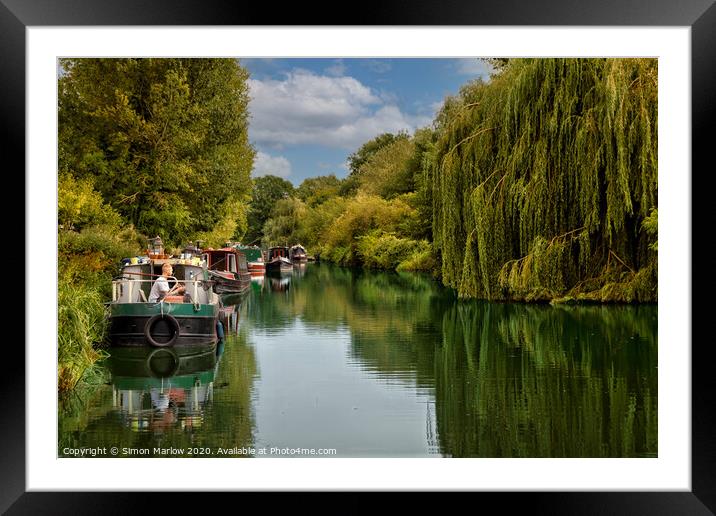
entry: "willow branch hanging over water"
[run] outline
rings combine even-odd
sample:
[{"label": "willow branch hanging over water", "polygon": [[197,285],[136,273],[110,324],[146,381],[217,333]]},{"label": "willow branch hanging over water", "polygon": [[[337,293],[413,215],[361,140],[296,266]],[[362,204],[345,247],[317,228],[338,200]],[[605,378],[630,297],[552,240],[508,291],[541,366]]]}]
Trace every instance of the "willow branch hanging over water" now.
[{"label": "willow branch hanging over water", "polygon": [[649,59],[515,59],[488,83],[473,83],[463,89],[459,97],[448,100],[437,120],[439,136],[430,170],[433,192],[433,228],[436,247],[441,254],[443,282],[459,290],[460,296],[500,300],[530,300],[657,301],[657,272],[656,233],[642,224],[657,207],[657,60]]}]

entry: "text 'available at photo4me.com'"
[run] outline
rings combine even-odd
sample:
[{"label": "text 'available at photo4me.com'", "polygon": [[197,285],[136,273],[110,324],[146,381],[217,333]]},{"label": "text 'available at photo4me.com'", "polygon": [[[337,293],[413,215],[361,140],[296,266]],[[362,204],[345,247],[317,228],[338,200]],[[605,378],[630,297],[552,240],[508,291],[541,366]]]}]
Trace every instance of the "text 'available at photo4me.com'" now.
[{"label": "text 'available at photo4me.com'", "polygon": [[79,457],[83,458],[94,457],[191,457],[203,456],[207,457],[238,456],[257,457],[261,456],[270,457],[311,456],[336,456],[338,451],[334,448],[250,447],[128,447],[113,447],[96,447],[74,448],[66,447],[61,450],[61,457]]}]

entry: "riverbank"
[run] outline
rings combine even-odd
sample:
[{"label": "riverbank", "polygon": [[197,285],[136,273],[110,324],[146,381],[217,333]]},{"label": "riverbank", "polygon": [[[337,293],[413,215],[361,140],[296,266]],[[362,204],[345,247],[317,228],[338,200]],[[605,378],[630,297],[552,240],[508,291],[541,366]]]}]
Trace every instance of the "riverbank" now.
[{"label": "riverbank", "polygon": [[58,389],[60,393],[73,390],[81,383],[94,384],[96,362],[107,356],[104,344],[108,328],[108,321],[105,303],[110,300],[112,278],[118,273],[121,258],[136,255],[138,250],[138,236],[132,227],[121,230],[113,226],[101,225],[87,227],[80,230],[60,230],[58,237]]}]

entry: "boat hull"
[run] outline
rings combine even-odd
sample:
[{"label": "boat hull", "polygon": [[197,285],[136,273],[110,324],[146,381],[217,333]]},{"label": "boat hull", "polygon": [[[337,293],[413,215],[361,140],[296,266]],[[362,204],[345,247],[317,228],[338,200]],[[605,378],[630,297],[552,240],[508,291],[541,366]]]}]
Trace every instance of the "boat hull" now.
[{"label": "boat hull", "polygon": [[146,346],[179,348],[189,346],[210,346],[218,343],[217,327],[219,308],[217,304],[203,305],[195,305],[188,303],[117,303],[110,306],[109,344],[114,347],[125,347]]},{"label": "boat hull", "polygon": [[[190,375],[205,371],[212,371],[217,361],[217,350],[215,344],[204,346],[196,346],[173,349],[162,349],[150,347],[130,347],[118,348],[112,353],[108,363],[114,380],[121,378],[129,379],[133,378],[135,382],[142,382],[171,377],[173,381],[184,375]],[[137,388],[134,386],[124,385],[120,388]],[[186,385],[190,387],[194,384],[190,382]]]},{"label": "boat hull", "polygon": [[237,278],[233,279],[222,277],[217,275],[213,277],[214,281],[214,291],[218,294],[222,295],[233,294],[240,294],[249,290],[251,283],[251,274],[247,273],[239,273]]},{"label": "boat hull", "polygon": [[289,256],[290,260],[294,263],[298,263],[307,262],[307,254],[304,247],[297,245],[293,246],[289,249]]},{"label": "boat hull", "polygon": [[277,276],[282,276],[289,275],[293,272],[293,267],[290,261],[276,260],[266,264],[266,275]]}]

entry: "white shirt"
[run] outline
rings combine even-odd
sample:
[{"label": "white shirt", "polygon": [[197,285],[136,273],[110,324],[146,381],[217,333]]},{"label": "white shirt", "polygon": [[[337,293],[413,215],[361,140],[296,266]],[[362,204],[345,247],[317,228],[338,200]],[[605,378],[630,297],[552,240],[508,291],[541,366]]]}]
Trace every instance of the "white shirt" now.
[{"label": "white shirt", "polygon": [[166,277],[162,276],[156,280],[151,289],[148,301],[149,303],[153,303],[157,302],[167,294],[170,290],[168,282]]}]

